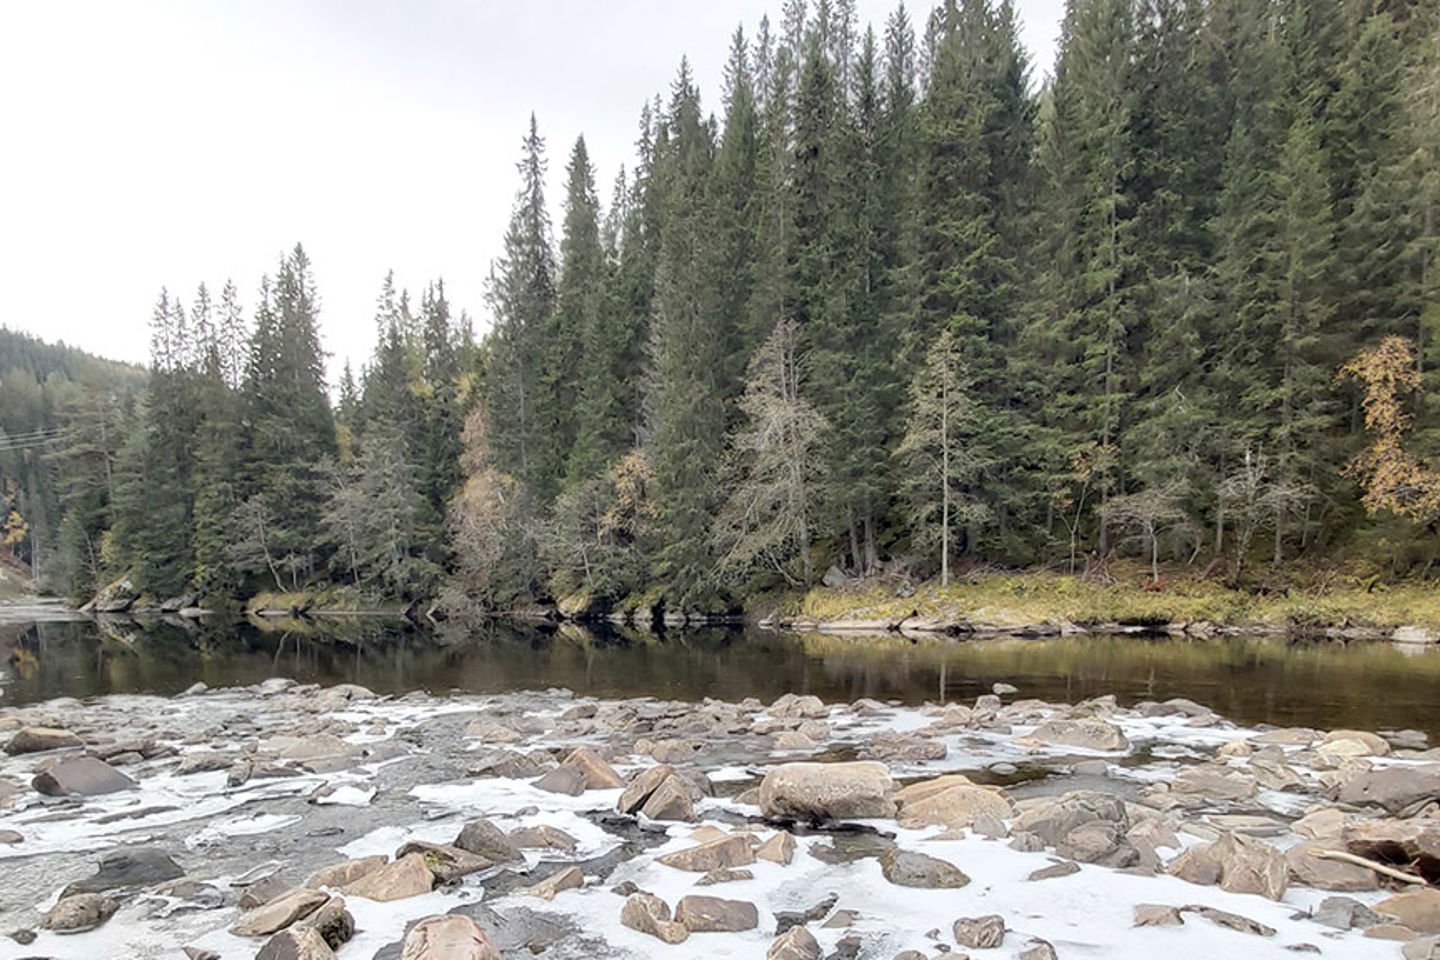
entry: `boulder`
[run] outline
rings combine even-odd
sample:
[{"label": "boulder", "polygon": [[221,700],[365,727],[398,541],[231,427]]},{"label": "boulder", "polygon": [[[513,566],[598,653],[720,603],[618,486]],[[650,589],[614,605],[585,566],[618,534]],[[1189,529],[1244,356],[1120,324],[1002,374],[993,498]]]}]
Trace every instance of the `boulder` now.
[{"label": "boulder", "polygon": [[478,923],[465,915],[452,914],[441,916],[432,916],[421,920],[406,935],[399,960],[501,960],[501,954]]},{"label": "boulder", "polygon": [[330,900],[328,894],[307,888],[300,888],[281,895],[244,915],[229,931],[236,936],[245,937],[268,936],[286,928],[310,915]]},{"label": "boulder", "polygon": [[[898,818],[902,826],[911,827],[934,824],[940,824],[954,828],[971,826],[977,819],[988,817],[997,820],[1008,820],[1013,814],[1013,807],[1002,792],[968,783],[954,783],[941,790],[907,796],[903,790],[895,796],[899,806]],[[943,781],[951,778],[936,778]]]},{"label": "boulder", "polygon": [[737,932],[758,928],[758,911],[753,903],[712,897],[691,895],[682,898],[677,904],[673,919],[692,933],[707,932]]},{"label": "boulder", "polygon": [[579,867],[571,866],[556,872],[543,880],[523,890],[524,894],[548,901],[553,900],[558,893],[568,890],[584,888],[584,876],[582,871]]},{"label": "boulder", "polygon": [[395,857],[398,862],[410,854],[419,854],[436,882],[449,884],[469,875],[495,866],[490,860],[453,846],[412,841],[397,850]]},{"label": "boulder", "polygon": [[1140,860],[1139,852],[1129,844],[1123,824],[1098,820],[1083,824],[1070,831],[1056,847],[1056,854],[1083,863],[1093,863],[1117,868],[1130,867]]},{"label": "boulder", "polygon": [[1276,930],[1266,925],[1232,913],[1204,905],[1188,905],[1180,908],[1181,913],[1193,913],[1225,928],[1248,934],[1265,937],[1275,936]]},{"label": "boulder", "polygon": [[296,927],[276,933],[262,948],[256,956],[255,960],[335,960],[335,954],[330,946],[319,932],[313,929],[302,927]]},{"label": "boulder", "polygon": [[338,950],[342,944],[350,940],[355,930],[354,918],[347,909],[344,899],[340,897],[331,897],[325,904],[297,924],[295,928],[304,928],[312,930],[319,934],[331,950]]},{"label": "boulder", "polygon": [[661,784],[676,773],[674,769],[669,763],[662,763],[640,772],[626,785],[616,803],[617,812],[628,815],[637,813],[653,793],[659,788]]},{"label": "boulder", "polygon": [[811,933],[803,926],[794,926],[777,937],[767,950],[766,960],[820,960],[822,953],[819,943]]},{"label": "boulder", "polygon": [[70,795],[95,796],[136,788],[137,784],[131,778],[102,761],[92,757],[85,756],[62,760],[35,776],[31,785],[40,793],[51,796],[66,796]]},{"label": "boulder", "polygon": [[893,799],[895,785],[886,767],[881,763],[860,761],[845,763],[793,763],[780,765],[768,771],[760,786],[759,799],[762,812],[767,817],[792,818],[819,820],[856,818],[893,817],[896,809]]},{"label": "boulder", "polygon": [[1377,806],[1393,814],[1440,797],[1440,764],[1426,764],[1414,766],[1387,767],[1360,773],[1342,781],[1330,790],[1331,798],[1341,803],[1362,806]]},{"label": "boulder", "polygon": [[97,928],[112,916],[118,908],[117,900],[98,894],[78,894],[62,898],[48,913],[41,924],[43,928],[57,933],[66,934],[82,933]]},{"label": "boulder", "polygon": [[[1382,737],[1372,732],[1340,729],[1329,732],[1322,739],[1317,749],[1325,752],[1328,746],[1345,745],[1341,749],[1332,751],[1348,756],[1384,756],[1390,754],[1390,744]],[[1359,751],[1348,745],[1359,744]]]},{"label": "boulder", "polygon": [[1374,912],[1384,917],[1391,918],[1415,932],[1423,934],[1440,934],[1440,890],[1429,888],[1419,888],[1392,896],[1374,905]]},{"label": "boulder", "polygon": [[1117,867],[1129,866],[1138,859],[1138,854],[1125,837],[1131,825],[1124,802],[1114,796],[1092,791],[1074,791],[1057,797],[1041,797],[1025,801],[1018,805],[1012,824],[1018,840],[1027,835],[1034,838],[1038,849],[1052,847],[1072,858]]},{"label": "boulder", "polygon": [[682,942],[689,937],[689,930],[682,924],[672,920],[669,907],[663,900],[648,893],[638,892],[630,895],[622,908],[621,921],[624,926],[655,937],[665,943],[674,944]]},{"label": "boulder", "polygon": [[83,741],[75,734],[67,730],[56,728],[36,726],[34,727],[23,727],[11,737],[4,747],[4,753],[14,756],[70,748],[79,748],[84,746]]},{"label": "boulder", "polygon": [[954,938],[961,947],[973,949],[992,949],[1000,946],[1003,942],[1006,931],[1005,919],[998,915],[988,915],[976,918],[962,918],[954,922],[953,930]]},{"label": "boulder", "polygon": [[411,853],[402,858],[370,872],[343,888],[345,894],[382,902],[388,902],[428,893],[434,886],[434,877],[421,854]]},{"label": "boulder", "polygon": [[879,858],[883,875],[889,882],[898,886],[932,889],[951,889],[965,887],[971,879],[950,862],[920,853],[891,848],[884,851]]},{"label": "boulder", "polygon": [[779,831],[755,849],[755,855],[757,859],[777,863],[783,866],[788,865],[792,862],[796,848],[796,843],[792,835],[785,831]]},{"label": "boulder", "polygon": [[1255,838],[1234,834],[1226,834],[1214,842],[1189,849],[1173,860],[1168,873],[1193,883],[1204,884],[1218,883],[1227,892],[1259,894],[1273,900],[1281,900],[1288,886],[1289,865],[1284,855],[1279,850]]},{"label": "boulder", "polygon": [[716,869],[746,866],[755,863],[755,853],[748,836],[740,834],[723,837],[659,857],[657,862],[676,869],[700,873],[708,873]]},{"label": "boulder", "polygon": [[1133,926],[1137,927],[1154,926],[1176,926],[1183,925],[1184,921],[1179,909],[1171,906],[1156,904],[1137,904],[1134,908],[1134,919]]},{"label": "boulder", "polygon": [[311,888],[332,887],[336,888],[343,887],[380,868],[390,861],[384,856],[373,856],[349,860],[318,870],[306,880],[305,886]]},{"label": "boulder", "polygon": [[1025,740],[1044,745],[1112,752],[1127,751],[1130,745],[1122,730],[1118,726],[1098,718],[1060,719],[1046,721],[1034,729]]},{"label": "boulder", "polygon": [[488,820],[483,818],[478,818],[467,822],[454,842],[453,846],[495,863],[517,863],[524,861],[524,856],[516,842]]},{"label": "boulder", "polygon": [[1382,918],[1360,902],[1348,897],[1326,897],[1314,911],[1313,918],[1315,922],[1343,931],[1355,928],[1363,928],[1382,923]]},{"label": "boulder", "polygon": [[563,830],[547,825],[541,825],[533,827],[522,827],[510,832],[509,839],[518,847],[525,849],[552,849],[570,853],[577,849],[578,841]]},{"label": "boulder", "polygon": [[1335,838],[1321,840],[1305,840],[1286,850],[1285,854],[1291,881],[1299,885],[1326,890],[1344,892],[1357,892],[1377,889],[1378,885],[1375,873],[1367,868],[1354,864],[1316,857],[1313,853],[1342,847]]},{"label": "boulder", "polygon": [[669,776],[648,798],[639,812],[650,820],[663,821],[692,821],[696,819],[696,815],[688,786],[679,776]]},{"label": "boulder", "polygon": [[463,736],[467,738],[480,739],[488,743],[504,744],[520,742],[524,739],[524,735],[484,715],[480,715],[472,719],[464,729]]},{"label": "boulder", "polygon": [[1234,801],[1252,799],[1258,792],[1258,785],[1254,776],[1242,770],[1232,769],[1219,764],[1204,764],[1185,768],[1170,783],[1171,793],[1199,796],[1207,800],[1223,800]]},{"label": "boulder", "polygon": [[533,786],[544,791],[572,796],[580,796],[586,789],[586,777],[584,772],[575,765],[561,765],[550,770],[533,782]]},{"label": "boulder", "polygon": [[818,697],[811,695],[798,695],[787,693],[778,698],[767,710],[772,717],[784,719],[803,719],[822,718],[828,715],[828,709]]},{"label": "boulder", "polygon": [[592,747],[578,747],[562,762],[560,770],[568,767],[579,771],[583,778],[583,790],[624,788],[625,782],[609,763]]},{"label": "boulder", "polygon": [[142,847],[106,853],[102,856],[95,875],[69,884],[61,894],[62,898],[81,893],[98,893],[121,889],[148,886],[184,877],[184,870],[163,851],[157,848]]}]

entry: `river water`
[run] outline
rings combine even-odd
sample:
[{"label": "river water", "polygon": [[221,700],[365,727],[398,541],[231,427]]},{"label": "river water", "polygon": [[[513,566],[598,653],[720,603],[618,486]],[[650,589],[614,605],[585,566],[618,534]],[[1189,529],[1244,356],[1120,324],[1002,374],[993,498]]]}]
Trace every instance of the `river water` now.
[{"label": "river water", "polygon": [[381,693],[466,691],[480,693],[560,687],[599,697],[652,696],[682,700],[759,698],[767,702],[786,691],[816,694],[828,702],[869,697],[908,703],[970,701],[1001,681],[1018,687],[1021,695],[1065,702],[1114,693],[1123,703],[1183,696],[1203,703],[1238,722],[1372,730],[1414,728],[1440,738],[1440,651],[1417,652],[1379,643],[1294,642],[1268,637],[1204,640],[1123,636],[1092,636],[1039,640],[912,641],[902,638],[860,638],[776,633],[754,629],[674,631],[662,636],[639,632],[493,624],[426,631],[405,623],[360,619],[332,624],[290,623],[259,627],[246,623],[20,622],[0,625],[0,707],[64,696],[89,697],[115,693],[177,694],[199,680],[212,687],[244,685],[278,675],[323,684],[353,681]]}]

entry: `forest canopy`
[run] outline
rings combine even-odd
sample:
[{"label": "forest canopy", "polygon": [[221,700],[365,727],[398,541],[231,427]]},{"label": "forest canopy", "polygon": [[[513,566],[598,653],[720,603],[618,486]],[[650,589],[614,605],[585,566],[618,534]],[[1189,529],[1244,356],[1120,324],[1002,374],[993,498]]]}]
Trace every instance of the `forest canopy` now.
[{"label": "forest canopy", "polygon": [[704,101],[684,60],[669,91],[642,106],[636,152],[603,205],[583,135],[563,151],[566,189],[554,216],[545,188],[550,152],[535,118],[521,139],[515,200],[477,339],[436,280],[415,299],[385,278],[377,302],[375,352],[362,370],[327,385],[314,278],[299,245],[255,288],[156,299],[149,375],[0,332],[0,490],[7,506],[5,548],[53,588],[81,598],[121,576],[154,597],[230,598],[338,584],[379,599],[445,598],[500,608],[578,596],[610,606],[644,595],[681,609],[731,609],[753,593],[812,583],[832,566],[849,575],[943,576],[982,564],[1090,570],[1119,555],[1219,571],[1233,583],[1307,564],[1363,563],[1389,576],[1429,571],[1437,551],[1437,485],[1408,489],[1395,472],[1434,484],[1440,412],[1440,9],[1407,0],[1069,0],[1053,77],[1038,83],[1006,0],[947,0],[914,24],[902,5],[882,24],[859,24],[850,0],[787,0],[777,20],[730,36],[724,87]]}]

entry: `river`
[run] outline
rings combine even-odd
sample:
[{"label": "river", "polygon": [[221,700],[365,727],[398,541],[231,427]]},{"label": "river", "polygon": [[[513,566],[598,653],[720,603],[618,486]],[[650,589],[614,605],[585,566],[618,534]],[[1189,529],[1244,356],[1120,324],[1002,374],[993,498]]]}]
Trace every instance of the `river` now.
[{"label": "river", "polygon": [[360,619],[332,624],[251,625],[222,623],[34,622],[0,624],[0,707],[64,696],[83,698],[119,693],[175,694],[200,681],[212,687],[245,685],[278,675],[325,685],[352,681],[385,695],[413,691],[490,693],[562,687],[584,695],[614,698],[653,696],[685,700],[758,698],[767,703],[784,692],[809,693],[835,703],[866,697],[910,703],[970,701],[999,682],[1015,685],[1021,696],[1068,702],[1114,693],[1123,704],[1182,696],[1202,703],[1240,723],[1374,730],[1415,728],[1440,738],[1440,650],[1414,652],[1380,643],[1292,642],[1267,636],[1201,640],[1163,637],[1097,636],[1035,640],[921,641],[786,634],[752,629],[673,631],[667,634],[499,624],[426,630],[404,623]]}]

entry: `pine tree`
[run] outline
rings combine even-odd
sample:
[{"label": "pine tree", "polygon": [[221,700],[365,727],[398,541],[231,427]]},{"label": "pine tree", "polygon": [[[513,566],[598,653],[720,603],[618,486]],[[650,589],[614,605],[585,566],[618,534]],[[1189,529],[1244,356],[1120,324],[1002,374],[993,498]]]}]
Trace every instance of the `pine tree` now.
[{"label": "pine tree", "polygon": [[[604,376],[605,372],[588,367],[584,351],[594,348],[606,351],[601,341],[605,297],[606,265],[600,230],[600,207],[588,154],[582,137],[575,143],[568,166],[556,327],[553,337],[562,345],[556,347],[555,361],[548,365],[555,384],[557,410],[566,411],[561,423],[556,425],[569,459],[567,475],[572,482],[592,477],[604,469],[607,457],[601,437],[606,411],[589,406],[596,401],[596,388],[587,389],[581,373]],[[585,438],[583,448],[578,441],[581,435]]]}]

